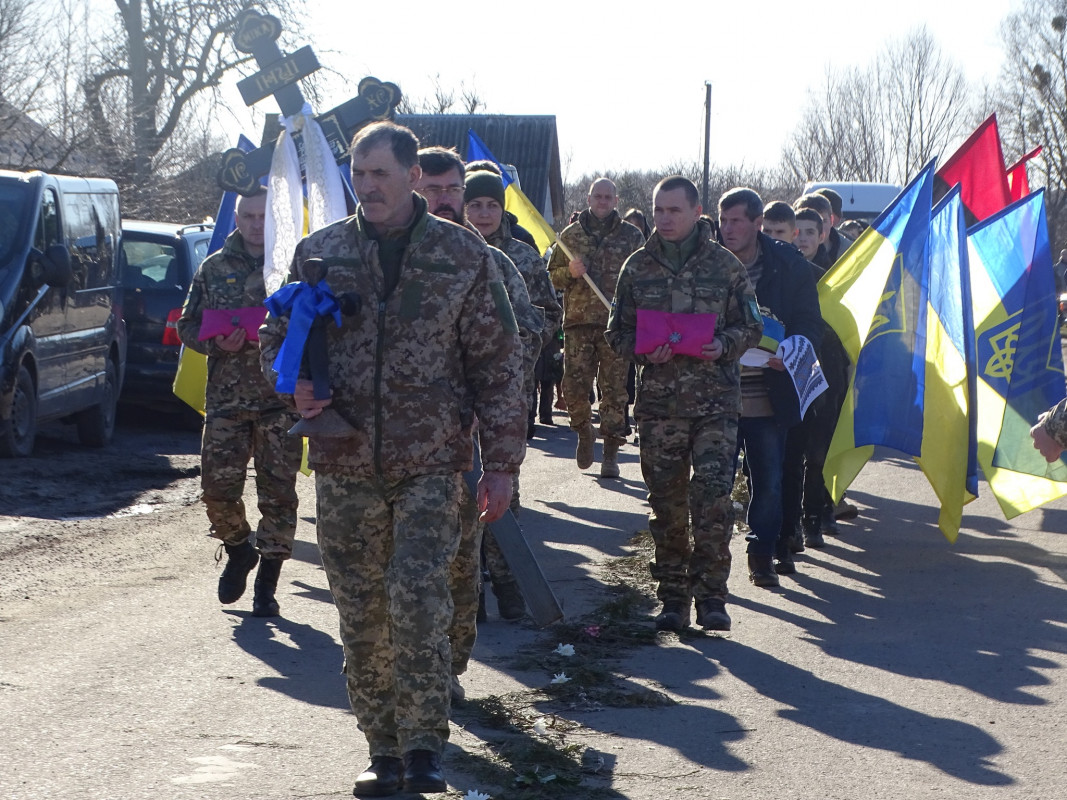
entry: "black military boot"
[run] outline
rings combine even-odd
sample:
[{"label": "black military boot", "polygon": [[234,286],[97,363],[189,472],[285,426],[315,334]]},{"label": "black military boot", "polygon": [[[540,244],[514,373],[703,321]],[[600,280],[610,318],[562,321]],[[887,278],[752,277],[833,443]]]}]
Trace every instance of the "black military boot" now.
[{"label": "black military boot", "polygon": [[804,516],[803,522],[804,538],[804,542],[807,547],[818,549],[825,547],[825,541],[821,531],[821,521],[819,516]]},{"label": "black military boot", "polygon": [[541,391],[539,397],[538,413],[539,423],[546,425],[553,425],[552,398],[553,400],[553,385],[549,382],[541,384]]},{"label": "black military boot", "polygon": [[352,793],[357,797],[375,797],[390,796],[396,794],[400,790],[404,767],[402,759],[388,756],[372,756],[370,764],[365,771],[358,776]]},{"label": "black military boot", "polygon": [[251,541],[247,540],[239,545],[224,545],[228,558],[218,583],[218,600],[224,604],[231,604],[240,599],[246,588],[248,574],[257,564],[259,557]]},{"label": "black military boot", "polygon": [[403,788],[405,792],[416,793],[438,793],[447,791],[447,783],[443,775],[439,755],[433,751],[421,749],[417,749],[404,753],[403,758],[404,769],[403,778]]},{"label": "black military boot", "polygon": [[774,560],[774,571],[778,575],[796,574],[796,568],[792,550],[790,546],[791,537],[784,538],[780,536],[777,542]]},{"label": "black military boot", "polygon": [[757,553],[748,553],[749,580],[756,586],[765,588],[776,587],[780,585],[779,580],[774,568],[771,556]]},{"label": "black military boot", "polygon": [[498,608],[501,618],[507,621],[515,621],[525,616],[527,611],[525,601],[517,584],[514,580],[500,582],[492,581],[492,590],[497,600]]},{"label": "black military boot", "polygon": [[261,561],[254,584],[254,591],[252,615],[256,617],[275,617],[280,615],[280,608],[275,598],[275,594],[283,561],[279,558],[270,558],[264,557]]}]

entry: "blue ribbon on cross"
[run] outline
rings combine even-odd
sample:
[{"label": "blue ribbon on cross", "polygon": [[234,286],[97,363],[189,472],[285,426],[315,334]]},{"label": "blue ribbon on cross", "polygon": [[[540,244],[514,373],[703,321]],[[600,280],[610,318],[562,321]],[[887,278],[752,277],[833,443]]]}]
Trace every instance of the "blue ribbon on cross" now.
[{"label": "blue ribbon on cross", "polygon": [[342,320],[340,306],[327,282],[323,280],[313,285],[302,281],[287,284],[267,298],[263,303],[273,317],[289,316],[289,323],[285,338],[272,366],[278,374],[275,388],[279,393],[290,394],[294,392],[299,375],[305,347],[311,328],[318,317],[332,316],[336,325],[341,328]]}]

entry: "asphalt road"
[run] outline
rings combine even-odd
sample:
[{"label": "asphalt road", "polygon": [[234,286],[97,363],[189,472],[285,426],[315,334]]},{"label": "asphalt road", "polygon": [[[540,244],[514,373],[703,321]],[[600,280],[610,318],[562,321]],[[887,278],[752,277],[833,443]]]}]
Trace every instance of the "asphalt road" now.
[{"label": "asphalt road", "polygon": [[[935,498],[920,472],[905,460],[884,454],[863,470],[849,495],[862,514],[822,551],[807,551],[779,590],[754,589],[745,579],[743,541],[735,540],[730,635],[664,635],[604,656],[602,674],[585,654],[605,652],[576,633],[608,598],[614,560],[634,552],[628,541],[647,521],[635,447],[622,449],[622,479],[607,482],[574,467],[571,433],[557,426],[535,439],[523,471],[523,526],[573,626],[547,632],[498,621],[492,604],[465,684],[470,702],[458,708],[445,762],[455,798],[477,789],[495,797],[723,798],[1058,798],[1064,796],[1067,635],[1067,504],[1061,502],[1006,523],[987,487],[966,511],[960,540],[951,546],[938,531]],[[89,454],[61,435],[46,439],[34,460],[0,462],[0,498],[0,732],[0,796],[7,800],[183,798],[346,798],[368,754],[344,696],[336,618],[314,541],[314,481],[300,478],[301,520],[295,557],[282,572],[280,620],[250,618],[250,597],[223,609],[214,598],[218,569],[196,498],[196,434],[124,427],[112,448]],[[586,765],[578,786],[549,780],[549,754],[534,745],[572,753]],[[29,479],[78,458],[79,476],[28,499]],[[606,680],[630,698],[665,696],[674,704],[591,702]],[[487,697],[506,698],[511,720],[494,728],[476,713]],[[526,790],[499,763],[518,742],[528,768]],[[552,676],[570,669],[570,694],[551,694]],[[619,629],[651,631],[642,609]],[[558,643],[576,646],[572,663],[548,651]],[[139,490],[130,472],[145,475]]]}]

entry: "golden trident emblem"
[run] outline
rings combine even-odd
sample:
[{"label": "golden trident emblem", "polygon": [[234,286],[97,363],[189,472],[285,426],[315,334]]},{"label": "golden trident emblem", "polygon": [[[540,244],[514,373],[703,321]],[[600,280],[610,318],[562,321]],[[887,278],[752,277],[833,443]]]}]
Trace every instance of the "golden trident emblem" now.
[{"label": "golden trident emblem", "polygon": [[1020,323],[1016,322],[1015,324],[988,339],[992,354],[985,364],[984,372],[987,376],[1004,380],[1011,379],[1019,336]]}]

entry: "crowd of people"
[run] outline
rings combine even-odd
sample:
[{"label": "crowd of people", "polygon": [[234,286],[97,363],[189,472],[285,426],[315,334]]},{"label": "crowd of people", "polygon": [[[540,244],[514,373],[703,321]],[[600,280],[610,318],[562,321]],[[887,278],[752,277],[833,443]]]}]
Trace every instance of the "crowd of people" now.
[{"label": "crowd of people", "polygon": [[[325,350],[285,375],[283,352],[310,343],[309,321],[284,312],[270,314],[255,336],[245,329],[200,340],[205,312],[263,306],[264,193],[239,200],[234,233],[199,269],[177,328],[184,343],[209,357],[202,459],[202,500],[226,562],[217,586],[220,603],[237,603],[257,562],[252,614],[280,615],[275,593],[282,563],[291,553],[296,523],[295,475],[300,463],[300,440],[287,432],[298,421],[339,414],[347,430],[309,435],[307,460],[316,477],[316,537],[339,616],[349,700],[369,745],[370,763],[354,784],[360,798],[447,790],[441,763],[451,703],[464,696],[462,681],[485,613],[484,585],[489,584],[502,619],[522,619],[527,609],[513,572],[487,525],[522,508],[518,473],[537,422],[551,425],[553,407],[566,410],[579,471],[593,466],[599,436],[603,479],[619,477],[618,448],[631,442],[630,403],[649,501],[658,630],[681,631],[694,619],[705,630],[730,631],[727,605],[735,511],[731,495],[740,463],[749,486],[747,568],[753,585],[771,587],[796,570],[793,552],[822,545],[847,509],[834,506],[822,482],[822,465],[847,384],[848,358],[820,316],[816,280],[851,244],[841,229],[841,198],[829,192],[766,204],[752,188],[733,188],[721,197],[714,217],[705,215],[695,184],[680,175],[663,179],[651,194],[652,229],[638,208],[619,214],[616,185],[605,177],[591,183],[585,207],[560,234],[546,261],[505,207],[504,184],[495,163],[465,163],[453,149],[421,146],[412,131],[386,121],[362,128],[351,145],[351,178],[358,204],[353,215],[305,237],[297,246],[289,278],[335,321],[325,324]],[[818,354],[830,388],[804,414],[775,347],[788,339],[805,340]],[[241,499],[249,459],[254,461],[260,516],[254,534]],[[741,365],[742,355],[766,348],[761,366]],[[328,371],[328,391],[317,388],[314,364]],[[669,320],[665,335],[649,322]],[[463,479],[477,465],[477,481]]]}]

